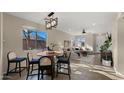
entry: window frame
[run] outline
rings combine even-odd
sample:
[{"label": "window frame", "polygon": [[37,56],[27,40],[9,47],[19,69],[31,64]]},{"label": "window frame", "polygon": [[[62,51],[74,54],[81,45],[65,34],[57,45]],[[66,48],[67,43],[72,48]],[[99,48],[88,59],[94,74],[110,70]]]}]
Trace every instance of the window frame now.
[{"label": "window frame", "polygon": [[[39,50],[45,48],[47,43],[47,33],[44,31],[35,30],[29,29],[23,29],[22,32],[22,40],[23,44],[22,42],[23,50]],[[44,32],[45,33],[45,37],[44,40],[40,40],[40,38],[38,41],[38,32]],[[35,37],[33,42],[33,39],[31,39],[31,33],[34,32],[35,33],[34,37]],[[42,42],[41,45],[41,47],[39,47],[39,43],[40,44],[39,42]],[[33,43],[34,41],[35,45],[30,43]],[[27,37],[26,35],[27,33]],[[26,34],[25,35],[25,33],[26,33]],[[33,47],[33,45],[34,45],[34,46]]]}]

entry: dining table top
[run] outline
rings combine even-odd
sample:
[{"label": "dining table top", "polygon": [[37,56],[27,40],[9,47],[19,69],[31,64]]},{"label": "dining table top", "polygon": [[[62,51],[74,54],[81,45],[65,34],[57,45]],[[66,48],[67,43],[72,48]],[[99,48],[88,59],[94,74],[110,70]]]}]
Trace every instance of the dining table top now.
[{"label": "dining table top", "polygon": [[38,52],[37,55],[38,56],[57,56],[62,54],[62,51],[40,51],[42,52]]}]

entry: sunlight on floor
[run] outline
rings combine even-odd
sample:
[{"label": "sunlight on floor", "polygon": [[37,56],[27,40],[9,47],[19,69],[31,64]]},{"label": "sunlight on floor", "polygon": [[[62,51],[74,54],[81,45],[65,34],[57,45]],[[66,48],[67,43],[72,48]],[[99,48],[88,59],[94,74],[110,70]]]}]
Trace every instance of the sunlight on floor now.
[{"label": "sunlight on floor", "polygon": [[93,72],[104,75],[114,80],[124,79],[124,78],[117,75],[116,74],[114,71],[115,70],[111,67],[108,67],[96,65],[86,64],[78,64],[72,63],[71,66],[75,72],[73,73],[77,74],[81,74],[81,72],[76,70],[79,68],[81,69],[81,68],[89,70],[91,72]]}]

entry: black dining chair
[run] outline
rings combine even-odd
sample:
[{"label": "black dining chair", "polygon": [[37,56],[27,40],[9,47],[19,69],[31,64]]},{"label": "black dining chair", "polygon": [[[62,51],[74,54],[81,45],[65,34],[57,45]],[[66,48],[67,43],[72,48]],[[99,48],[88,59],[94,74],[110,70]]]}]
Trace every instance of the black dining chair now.
[{"label": "black dining chair", "polygon": [[[31,76],[38,75],[38,73],[37,74],[33,74],[33,71],[37,70],[38,71],[38,66],[40,58],[33,58],[33,54],[31,53],[27,53],[27,57],[28,65],[27,69],[28,67],[27,76],[26,80],[28,80],[28,77]],[[34,66],[36,63],[37,67],[37,68],[34,69]],[[32,69],[31,67],[32,65]]]},{"label": "black dining chair", "polygon": [[[39,67],[38,72],[38,81],[39,79],[43,79],[44,75],[51,75],[51,79],[53,80],[54,76],[54,66],[53,57],[51,56],[42,56],[39,63],[39,65],[38,69]],[[47,73],[44,73],[45,72]],[[41,75],[41,78],[40,77]]]},{"label": "black dining chair", "polygon": [[[19,73],[19,74],[21,78],[21,73],[26,67],[21,67],[21,62],[25,62],[24,61],[26,62],[26,66],[27,66],[27,58],[25,57],[17,57],[15,52],[11,51],[7,53],[8,66],[7,71],[7,75],[10,73]],[[16,67],[10,70],[10,67],[12,63],[17,65],[16,66]]]},{"label": "black dining chair", "polygon": [[[57,76],[58,76],[58,74],[65,74],[65,75],[68,75],[70,80],[71,78],[70,56],[71,56],[71,51],[64,51],[64,55],[63,56],[58,57],[58,61],[57,61]],[[59,70],[61,70],[64,69],[68,71],[68,73],[66,73]],[[64,67],[63,65],[67,65],[67,67]],[[62,64],[64,64],[62,65]]]}]

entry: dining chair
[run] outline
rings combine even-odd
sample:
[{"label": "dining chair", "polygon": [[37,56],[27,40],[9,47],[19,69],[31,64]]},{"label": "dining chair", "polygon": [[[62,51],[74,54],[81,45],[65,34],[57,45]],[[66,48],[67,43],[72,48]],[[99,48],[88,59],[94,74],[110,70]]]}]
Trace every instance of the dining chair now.
[{"label": "dining chair", "polygon": [[[64,55],[60,57],[58,57],[58,61],[57,61],[57,76],[58,76],[58,74],[65,74],[65,75],[68,75],[70,80],[71,78],[70,56],[71,56],[71,51],[64,51]],[[68,71],[68,73],[66,73],[59,70],[66,69]],[[63,65],[67,65],[67,67],[63,66]],[[62,64],[64,64],[62,65]]]},{"label": "dining chair", "polygon": [[[38,72],[38,66],[40,58],[33,58],[33,54],[31,53],[27,53],[27,55],[28,67],[26,68],[28,68],[26,80],[28,80],[28,77],[31,76],[38,75],[38,73],[36,74],[32,74],[33,71],[37,70]],[[37,68],[34,69],[34,66],[36,63],[37,67]],[[32,69],[31,67],[32,65]]]},{"label": "dining chair", "polygon": [[[51,75],[51,79],[53,80],[54,76],[53,77],[54,70],[54,66],[53,57],[51,56],[42,56],[39,63],[39,65],[38,69],[39,67],[38,72],[38,81],[40,79],[40,75],[43,80],[44,76],[45,75]],[[46,72],[46,73],[43,72],[47,71]]]},{"label": "dining chair", "polygon": [[[27,67],[21,67],[21,62],[24,62],[25,60],[27,66],[27,58],[25,57],[17,57],[16,53],[12,51],[9,51],[7,54],[8,66],[7,71],[7,75],[10,73],[19,73],[19,74],[21,78],[21,72]],[[10,70],[10,66],[12,65],[9,65],[13,63],[17,64],[16,65],[16,67]]]}]

